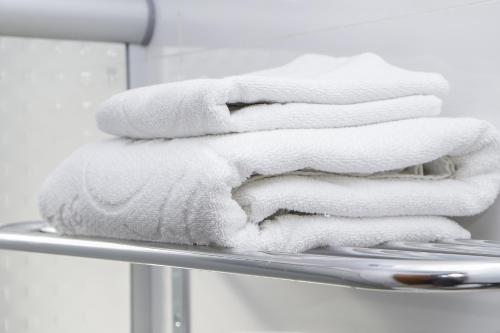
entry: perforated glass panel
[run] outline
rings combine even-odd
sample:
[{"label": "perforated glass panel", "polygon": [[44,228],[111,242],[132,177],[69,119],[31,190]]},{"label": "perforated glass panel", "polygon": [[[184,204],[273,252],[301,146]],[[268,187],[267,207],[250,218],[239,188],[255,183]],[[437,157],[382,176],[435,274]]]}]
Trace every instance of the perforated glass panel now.
[{"label": "perforated glass panel", "polygon": [[[43,180],[52,169],[75,148],[83,144],[104,137],[95,127],[94,116],[95,107],[104,99],[126,88],[125,46],[118,44],[96,43],[0,37],[0,223],[4,223],[39,218],[36,203],[36,194]],[[127,332],[129,328],[129,269],[127,264],[56,256],[0,251],[0,332],[30,333],[87,332]]]}]

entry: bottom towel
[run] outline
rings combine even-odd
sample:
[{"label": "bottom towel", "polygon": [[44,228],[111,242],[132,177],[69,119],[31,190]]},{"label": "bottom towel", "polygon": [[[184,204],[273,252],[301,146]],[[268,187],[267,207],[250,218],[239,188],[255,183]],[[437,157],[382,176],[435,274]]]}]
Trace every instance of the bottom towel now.
[{"label": "bottom towel", "polygon": [[326,129],[279,130],[170,140],[143,140],[113,139],[88,145],[75,152],[57,168],[44,184],[39,199],[41,215],[64,234],[107,237],[190,244],[208,244],[259,250],[297,252],[320,246],[371,246],[390,240],[431,241],[446,238],[470,238],[469,233],[454,222],[442,216],[462,216],[480,213],[493,203],[500,187],[500,151],[497,131],[488,123],[472,119],[422,118],[346,128]]},{"label": "bottom towel", "polygon": [[318,247],[329,246],[346,246],[369,247],[381,244],[388,241],[406,241],[427,242],[445,239],[470,239],[470,233],[449,218],[425,216],[364,218],[352,218],[309,215],[311,216],[284,215],[265,222],[258,228],[251,226],[245,228],[235,235],[231,242],[225,244],[233,247],[247,249],[255,249],[272,252],[299,252]]}]

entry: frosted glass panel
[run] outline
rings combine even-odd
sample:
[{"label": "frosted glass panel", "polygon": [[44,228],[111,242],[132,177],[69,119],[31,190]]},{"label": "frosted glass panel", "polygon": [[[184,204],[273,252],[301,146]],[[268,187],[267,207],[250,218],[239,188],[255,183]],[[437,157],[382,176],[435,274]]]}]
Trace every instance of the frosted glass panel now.
[{"label": "frosted glass panel", "polygon": [[[97,105],[107,97],[126,88],[126,73],[125,46],[120,44],[95,43],[0,37],[0,223],[4,223],[39,218],[36,203],[36,194],[44,178],[63,158],[80,145],[104,137],[96,128],[94,122],[94,112]],[[44,255],[0,251],[0,332],[35,332],[39,333],[80,332],[127,332],[129,328],[129,264]]]}]

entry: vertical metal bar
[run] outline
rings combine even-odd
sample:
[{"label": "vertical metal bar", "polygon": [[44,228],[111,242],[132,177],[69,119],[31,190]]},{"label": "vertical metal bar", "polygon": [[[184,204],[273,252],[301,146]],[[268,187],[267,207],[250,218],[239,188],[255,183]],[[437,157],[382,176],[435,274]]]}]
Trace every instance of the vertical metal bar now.
[{"label": "vertical metal bar", "polygon": [[149,266],[151,274],[150,288],[151,288],[150,306],[151,310],[150,316],[151,326],[151,333],[170,333],[171,331],[168,324],[172,320],[172,316],[169,311],[169,307],[168,302],[169,298],[168,289],[169,276],[168,271],[165,267],[159,266]]},{"label": "vertical metal bar", "polygon": [[[131,333],[161,333],[180,332],[184,333],[189,331],[175,331],[169,328],[169,322],[174,322],[174,315],[169,313],[168,298],[169,300],[168,290],[168,286],[169,279],[166,268],[159,266],[132,264],[131,267]],[[169,308],[174,308],[174,305]]]},{"label": "vertical metal bar", "polygon": [[151,308],[152,303],[151,274],[152,276],[151,267],[146,265],[133,264],[130,266],[131,272],[131,305],[131,333],[152,333]]},{"label": "vertical metal bar", "polygon": [[189,287],[189,270],[176,268],[173,268],[171,276],[172,314],[173,312],[172,331],[174,333],[190,333],[190,307],[189,302],[190,298]]},{"label": "vertical metal bar", "polygon": [[[158,295],[156,290],[162,286],[162,280],[158,278],[159,272],[153,266],[136,264],[131,264],[130,269],[130,312],[130,321],[131,333],[168,333],[160,331],[160,324],[155,322],[156,316],[154,316],[153,311],[158,310],[158,305],[167,302],[162,298],[164,294]],[[144,66],[144,59],[138,58],[131,55],[131,45],[126,44],[127,89],[138,87],[144,83],[141,76],[140,80],[136,78],[136,73],[141,73]]]},{"label": "vertical metal bar", "polygon": [[[131,268],[131,333],[189,333],[190,329],[189,282],[189,271],[175,268],[168,270],[163,267],[150,266],[133,264]],[[127,45],[127,88],[133,88],[154,83],[149,81],[146,65],[147,59],[144,47],[136,45]]]}]

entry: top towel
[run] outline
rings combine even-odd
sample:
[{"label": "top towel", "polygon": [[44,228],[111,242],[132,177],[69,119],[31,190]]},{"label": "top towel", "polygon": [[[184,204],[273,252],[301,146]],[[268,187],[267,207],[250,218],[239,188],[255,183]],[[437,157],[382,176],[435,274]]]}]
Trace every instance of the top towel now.
[{"label": "top towel", "polygon": [[448,83],[440,74],[411,71],[392,66],[375,54],[368,53],[352,57],[335,58],[323,55],[304,55],[283,66],[243,75],[217,79],[200,79],[169,83],[129,90],[114,96],[103,103],[96,115],[98,127],[109,134],[135,138],[170,138],[277,129],[306,128],[330,128],[362,125],[402,119],[433,116],[439,114],[441,107],[440,97],[448,91]]}]

